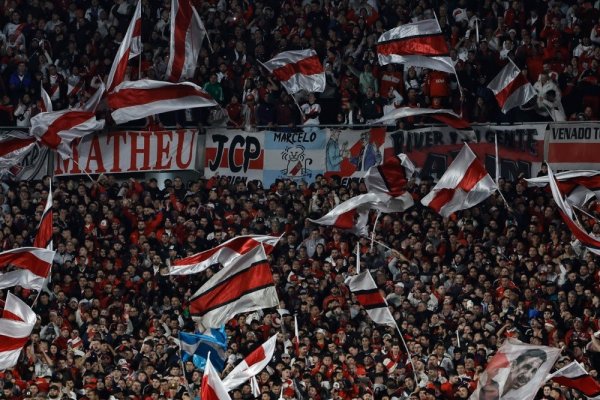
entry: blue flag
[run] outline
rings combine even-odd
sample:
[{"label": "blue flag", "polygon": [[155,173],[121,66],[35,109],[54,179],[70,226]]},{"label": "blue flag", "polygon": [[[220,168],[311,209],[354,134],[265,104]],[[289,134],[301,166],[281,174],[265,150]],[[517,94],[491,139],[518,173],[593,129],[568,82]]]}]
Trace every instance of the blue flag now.
[{"label": "blue flag", "polygon": [[180,332],[179,335],[182,360],[185,362],[191,359],[195,366],[199,369],[203,370],[206,364],[206,359],[209,352],[212,365],[221,373],[224,368],[227,356],[226,355],[227,346],[226,337],[223,329],[214,329],[212,333],[215,337],[208,335]]}]

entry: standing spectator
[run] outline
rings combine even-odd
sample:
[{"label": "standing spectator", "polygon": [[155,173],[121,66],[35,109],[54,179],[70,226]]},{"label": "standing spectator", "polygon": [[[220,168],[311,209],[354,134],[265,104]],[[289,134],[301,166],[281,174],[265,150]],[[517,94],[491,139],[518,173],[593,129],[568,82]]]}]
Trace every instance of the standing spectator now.
[{"label": "standing spectator", "polygon": [[32,81],[30,75],[24,62],[20,62],[18,66],[16,71],[12,73],[9,79],[9,88],[13,99],[21,100],[24,94],[28,92],[31,88]]},{"label": "standing spectator", "polygon": [[217,75],[214,73],[209,76],[209,81],[204,84],[203,89],[211,95],[217,102],[221,104],[224,100],[223,90],[219,81],[218,80]]},{"label": "standing spectator", "polygon": [[321,112],[321,106],[317,103],[315,94],[311,92],[308,96],[308,101],[302,105],[301,109],[303,114],[303,125],[319,125],[319,116]]}]

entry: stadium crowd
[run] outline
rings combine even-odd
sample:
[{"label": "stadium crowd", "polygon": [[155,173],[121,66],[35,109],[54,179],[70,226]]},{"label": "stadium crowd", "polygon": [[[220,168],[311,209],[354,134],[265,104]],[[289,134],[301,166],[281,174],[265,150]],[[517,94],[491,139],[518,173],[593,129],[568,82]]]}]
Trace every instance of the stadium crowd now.
[{"label": "stadium crowd", "polygon": [[[507,337],[564,349],[557,367],[578,359],[596,376],[600,366],[600,341],[592,334],[600,329],[600,275],[594,255],[572,246],[571,235],[559,217],[550,194],[539,188],[528,188],[524,181],[500,182],[510,210],[497,195],[446,220],[417,201],[430,189],[430,179],[414,180],[408,185],[416,204],[405,213],[382,215],[374,228],[376,242],[334,229],[310,225],[306,218],[320,216],[341,201],[365,191],[363,183],[342,187],[337,180],[317,177],[315,183],[280,181],[266,188],[256,181],[232,184],[222,176],[185,182],[180,178],[166,180],[161,190],[156,180],[119,182],[110,174],[95,181],[59,179],[53,184],[53,242],[57,251],[48,290],[41,293],[34,309],[40,318],[16,368],[0,372],[0,398],[25,400],[44,399],[195,399],[202,375],[192,362],[180,363],[176,333],[195,330],[185,302],[215,270],[181,277],[168,276],[168,262],[212,247],[234,236],[249,233],[284,235],[269,259],[280,300],[279,308],[237,316],[226,325],[228,345],[225,373],[274,333],[278,335],[275,358],[258,377],[262,400],[284,399],[467,399],[491,355]],[[0,188],[0,250],[30,245],[48,194],[49,177],[40,182],[3,182]],[[360,269],[369,268],[395,317],[412,354],[412,366],[395,328],[374,325],[343,282],[356,271],[355,243],[360,244]],[[546,384],[535,399],[556,400],[582,398],[557,384]],[[232,399],[254,399],[248,384],[232,392]],[[294,314],[298,318],[300,346],[294,347]],[[16,293],[31,303],[36,293],[17,289]]]},{"label": "stadium crowd", "polygon": [[[593,120],[599,118],[600,4],[591,0],[550,1],[546,0],[510,1],[488,0],[418,0],[284,1],[197,1],[198,11],[205,24],[209,40],[201,50],[194,82],[204,87],[221,105],[221,109],[201,110],[164,117],[164,124],[196,125],[198,118],[204,125],[224,120],[233,127],[303,124],[358,124],[367,122],[398,106],[452,108],[473,122],[504,122],[558,119]],[[0,5],[2,33],[0,37],[0,125],[29,126],[30,117],[40,112],[40,84],[45,86],[57,110],[78,105],[91,95],[101,80],[106,78],[135,6],[134,0],[46,1],[25,1],[7,0]],[[460,84],[454,76],[437,71],[393,65],[378,65],[375,44],[382,33],[398,25],[436,16],[446,37]],[[300,108],[260,65],[281,51],[307,48],[316,49],[326,71],[327,88],[315,98],[299,97]],[[131,60],[127,79],[137,80],[140,76],[163,80],[169,55],[171,0],[143,0],[142,5],[142,25],[143,55]],[[539,94],[526,105],[506,115],[500,113],[488,83],[511,60],[517,63]]]}]

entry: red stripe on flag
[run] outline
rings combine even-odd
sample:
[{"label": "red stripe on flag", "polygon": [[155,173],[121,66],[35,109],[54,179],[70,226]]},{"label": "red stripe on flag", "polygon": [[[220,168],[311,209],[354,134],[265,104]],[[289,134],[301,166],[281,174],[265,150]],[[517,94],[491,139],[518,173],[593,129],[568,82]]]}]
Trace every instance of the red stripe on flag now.
[{"label": "red stripe on flag", "polygon": [[516,91],[522,86],[528,84],[529,82],[525,76],[520,72],[508,85],[498,92],[495,96],[501,108],[503,108],[508,98]]},{"label": "red stripe on flag", "polygon": [[474,159],[470,165],[465,172],[465,174],[456,188],[460,188],[467,192],[471,191],[474,186],[482,179],[487,175],[484,165],[478,159]]},{"label": "red stripe on flag", "polygon": [[2,141],[0,143],[0,157],[4,156],[7,154],[25,147],[34,142],[35,142],[35,138],[31,138],[23,139],[13,139]]},{"label": "red stripe on flag", "polygon": [[600,241],[594,239],[570,218],[562,209],[558,208],[558,210],[565,223],[569,228],[571,232],[584,246],[589,247],[600,250]]},{"label": "red stripe on flag", "polygon": [[193,314],[204,314],[209,311],[237,300],[246,294],[254,291],[274,284],[270,266],[265,260],[256,264],[236,275],[220,283],[205,293],[192,300],[190,306],[190,312]]},{"label": "red stripe on flag", "polygon": [[221,400],[217,394],[211,386],[210,387],[208,376],[204,375],[202,379],[202,383],[201,396],[202,400]]},{"label": "red stripe on flag", "polygon": [[571,378],[563,376],[557,376],[552,378],[552,380],[564,386],[575,389],[581,392],[585,395],[589,397],[597,396],[600,392],[600,384],[590,375],[586,374],[578,377]]},{"label": "red stripe on flag", "polygon": [[60,132],[69,130],[81,124],[94,117],[95,113],[80,111],[71,111],[62,115],[52,122],[41,138],[42,143],[49,147],[49,148],[56,149],[62,141],[62,139],[59,135]]},{"label": "red stripe on flag", "polygon": [[195,264],[206,261],[227,247],[239,254],[246,254],[261,243],[251,238],[238,237],[227,243],[218,246],[214,248],[194,255],[189,257],[177,260],[174,262],[174,266]]},{"label": "red stripe on flag", "polygon": [[2,269],[9,265],[14,265],[30,271],[34,274],[41,277],[46,277],[50,270],[50,263],[47,263],[41,260],[29,251],[23,251],[23,252],[0,254],[0,269]]},{"label": "red stripe on flag", "polygon": [[402,195],[406,192],[405,188],[408,181],[406,178],[405,169],[401,160],[397,156],[392,159],[378,166],[378,170],[388,189],[389,193],[392,197],[397,197]]},{"label": "red stripe on flag", "polygon": [[52,235],[52,224],[53,226],[52,217],[53,213],[51,207],[48,211],[43,214],[42,219],[38,228],[34,241],[33,247],[46,248],[51,239]]},{"label": "red stripe on flag", "polygon": [[0,353],[2,352],[16,350],[20,349],[27,344],[28,340],[29,340],[29,336],[24,338],[15,338],[8,336],[4,335],[0,335]]},{"label": "red stripe on flag", "polygon": [[135,23],[133,32],[132,33],[132,39],[133,41],[136,37],[140,37],[140,41],[141,39],[141,33],[142,29],[141,28],[141,18],[138,18]]},{"label": "red stripe on flag", "polygon": [[127,66],[129,61],[129,57],[131,49],[128,47],[123,54],[123,57],[119,61],[115,70],[112,81],[107,89],[107,93],[113,91],[115,87],[122,83],[124,78]]},{"label": "red stripe on flag", "polygon": [[394,40],[387,42],[381,43],[377,45],[377,53],[384,55],[412,55],[435,56],[445,56],[449,55],[449,48],[442,33],[424,36],[415,36]]},{"label": "red stripe on flag", "polygon": [[451,201],[455,193],[455,189],[445,188],[437,191],[435,195],[431,201],[427,206],[433,209],[437,212],[440,213],[441,208],[446,204]]},{"label": "red stripe on flag", "polygon": [[17,321],[23,322],[23,319],[19,316],[5,309],[4,308],[2,315],[2,319]]},{"label": "red stripe on flag", "polygon": [[355,295],[359,303],[365,308],[371,308],[374,306],[385,306],[385,302],[383,298],[379,292],[375,289],[373,292],[369,292],[365,293],[355,292]]},{"label": "red stripe on flag", "polygon": [[324,72],[323,66],[321,64],[317,55],[315,55],[300,60],[294,63],[287,64],[281,67],[277,68],[272,71],[272,74],[276,77],[281,81],[286,81],[293,77],[292,76],[296,74],[311,75],[322,73]]},{"label": "red stripe on flag", "polygon": [[355,209],[343,213],[339,216],[338,217],[333,225],[333,226],[338,228],[341,229],[352,229],[355,225],[355,216],[357,212]]},{"label": "red stripe on flag", "polygon": [[207,100],[213,100],[210,95],[189,85],[168,85],[170,86],[146,89],[122,89],[115,93],[108,94],[108,103],[111,109],[116,109],[134,106],[138,106],[155,102],[170,100],[193,96],[205,98]]},{"label": "red stripe on flag", "polygon": [[186,40],[187,32],[189,28],[191,19],[193,14],[191,5],[189,0],[178,0],[178,8],[175,20],[174,47],[174,54],[171,55],[173,58],[171,73],[168,79],[173,82],[177,82],[181,76],[185,60],[186,52]]},{"label": "red stripe on flag", "polygon": [[251,353],[245,358],[245,361],[248,366],[249,367],[260,362],[264,360],[266,356],[263,346],[260,346]]}]

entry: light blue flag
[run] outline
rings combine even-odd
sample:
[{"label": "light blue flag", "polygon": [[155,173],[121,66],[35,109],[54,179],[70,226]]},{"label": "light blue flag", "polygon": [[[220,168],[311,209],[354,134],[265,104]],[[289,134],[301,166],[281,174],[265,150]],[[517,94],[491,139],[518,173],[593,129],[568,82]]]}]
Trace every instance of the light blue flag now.
[{"label": "light blue flag", "polygon": [[183,363],[191,359],[195,366],[199,369],[203,370],[206,364],[206,358],[210,351],[210,359],[213,366],[221,373],[224,368],[227,356],[226,355],[227,346],[226,337],[224,333],[224,329],[213,329],[212,335],[216,333],[215,337],[209,335],[181,332],[179,334],[181,353]]}]

